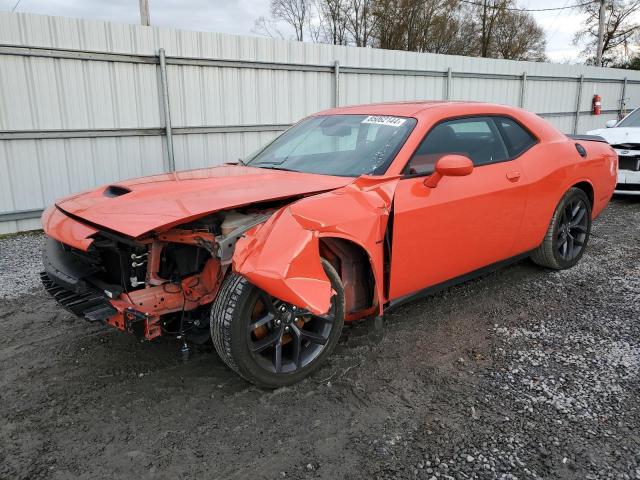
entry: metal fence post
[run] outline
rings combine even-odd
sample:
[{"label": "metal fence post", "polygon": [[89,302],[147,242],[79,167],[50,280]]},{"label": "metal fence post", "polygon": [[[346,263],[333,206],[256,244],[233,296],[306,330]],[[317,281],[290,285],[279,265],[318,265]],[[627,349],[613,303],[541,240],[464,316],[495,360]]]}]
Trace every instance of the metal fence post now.
[{"label": "metal fence post", "polygon": [[339,99],[339,93],[340,95],[339,86],[339,80],[340,70],[339,61],[336,60],[334,63],[334,107],[338,107],[340,102]]},{"label": "metal fence post", "polygon": [[526,100],[527,80],[527,73],[523,71],[521,83],[520,97],[519,104],[520,108],[524,108]]},{"label": "metal fence post", "polygon": [[627,77],[624,77],[622,85],[622,90],[621,94],[620,107],[618,118],[620,121],[625,115],[626,117],[626,97],[627,81]]},{"label": "metal fence post", "polygon": [[452,70],[450,66],[447,71],[446,84],[446,93],[445,100],[451,100],[452,82]]},{"label": "metal fence post", "polygon": [[580,74],[579,81],[576,99],[576,105],[574,123],[573,130],[573,134],[577,134],[579,122],[580,112],[582,93],[584,81],[584,74]]},{"label": "metal fence post", "polygon": [[167,68],[164,48],[159,48],[159,57],[160,71],[162,96],[165,125],[165,132],[167,152],[167,158],[165,167],[167,171],[173,172],[176,170],[175,165],[173,145],[171,121],[167,77]]}]

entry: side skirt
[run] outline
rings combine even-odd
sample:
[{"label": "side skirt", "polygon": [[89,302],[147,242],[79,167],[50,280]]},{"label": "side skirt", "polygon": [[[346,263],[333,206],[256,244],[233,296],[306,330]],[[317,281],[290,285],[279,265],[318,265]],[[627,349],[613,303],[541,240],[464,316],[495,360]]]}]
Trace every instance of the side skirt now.
[{"label": "side skirt", "polygon": [[384,309],[385,313],[391,311],[400,306],[418,299],[432,295],[453,286],[493,272],[517,262],[530,256],[533,251],[529,251],[515,256],[489,265],[446,281],[398,298],[390,301]]}]

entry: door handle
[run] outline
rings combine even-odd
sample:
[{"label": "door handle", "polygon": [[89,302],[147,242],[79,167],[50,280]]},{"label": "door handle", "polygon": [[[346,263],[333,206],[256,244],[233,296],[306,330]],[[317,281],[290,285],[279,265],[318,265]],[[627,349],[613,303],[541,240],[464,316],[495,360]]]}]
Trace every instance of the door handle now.
[{"label": "door handle", "polygon": [[506,175],[507,179],[513,182],[520,180],[521,174],[519,171],[510,171],[512,172],[507,172]]}]

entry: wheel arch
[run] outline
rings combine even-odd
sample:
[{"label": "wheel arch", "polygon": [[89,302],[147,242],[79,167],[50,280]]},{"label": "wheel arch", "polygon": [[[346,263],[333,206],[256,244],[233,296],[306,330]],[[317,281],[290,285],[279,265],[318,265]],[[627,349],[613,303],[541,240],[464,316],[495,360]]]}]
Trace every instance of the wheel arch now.
[{"label": "wheel arch", "polygon": [[364,245],[354,239],[333,234],[319,236],[319,255],[328,260],[336,270],[342,281],[345,294],[345,312],[347,316],[375,308],[378,297],[376,289],[379,284],[373,260]]},{"label": "wheel arch", "polygon": [[577,188],[583,190],[589,199],[591,210],[594,206],[595,194],[593,186],[589,181],[583,180],[571,186],[570,188]]},{"label": "wheel arch", "polygon": [[[592,215],[588,215],[589,205],[584,205],[586,211],[578,218],[579,209],[574,210],[574,204],[566,202],[579,195],[581,203],[591,203],[593,199],[593,189],[588,181],[574,183],[566,189],[554,211],[542,241],[538,247],[531,252],[532,261],[541,266],[558,270],[572,267],[580,260],[589,237]],[[587,197],[585,202],[579,191]],[[575,241],[579,247],[577,251],[574,247]],[[565,248],[559,250],[560,246]]]},{"label": "wheel arch", "polygon": [[[237,242],[233,257],[233,269],[263,290],[284,301],[308,310],[317,315],[327,313],[332,293],[330,282],[321,266],[320,239],[340,238],[352,243],[340,243],[336,247],[346,246],[343,258],[352,259],[350,254],[355,254],[356,259],[364,260],[365,252],[374,278],[373,297],[371,313],[381,312],[385,300],[383,284],[386,231],[398,177],[383,177],[377,178],[362,176],[344,188],[300,200],[275,212],[266,222],[249,231]],[[350,319],[369,315],[367,310]]]}]

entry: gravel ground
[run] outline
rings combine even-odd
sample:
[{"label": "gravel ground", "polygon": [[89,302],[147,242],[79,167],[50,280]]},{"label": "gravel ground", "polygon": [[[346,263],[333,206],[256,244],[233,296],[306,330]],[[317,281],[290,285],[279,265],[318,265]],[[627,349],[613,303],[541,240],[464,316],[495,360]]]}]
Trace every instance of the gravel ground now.
[{"label": "gravel ground", "polygon": [[42,271],[41,251],[44,244],[44,237],[42,233],[31,232],[24,234],[8,236],[0,239],[0,299],[16,298],[35,289],[40,288],[39,272]]},{"label": "gravel ground", "polygon": [[403,307],[386,317],[384,340],[377,345],[368,341],[366,324],[347,328],[334,356],[316,375],[295,386],[268,392],[248,385],[226,369],[209,348],[198,349],[187,363],[180,362],[174,340],[142,344],[132,337],[75,319],[60,310],[37,285],[41,234],[0,239],[0,320],[6,327],[0,342],[0,479],[193,478],[398,478],[441,479],[492,478],[640,479],[640,240],[640,200],[622,198],[614,200],[595,224],[587,254],[577,268],[560,272],[545,271],[527,261]]}]

